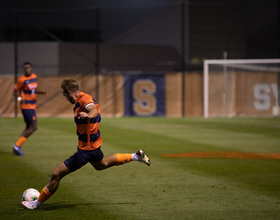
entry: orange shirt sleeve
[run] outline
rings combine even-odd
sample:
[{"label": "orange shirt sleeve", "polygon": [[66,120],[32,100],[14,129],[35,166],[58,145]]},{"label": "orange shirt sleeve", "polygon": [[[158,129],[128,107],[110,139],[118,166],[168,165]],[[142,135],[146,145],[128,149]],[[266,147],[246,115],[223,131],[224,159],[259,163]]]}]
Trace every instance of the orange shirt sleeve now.
[{"label": "orange shirt sleeve", "polygon": [[92,103],[94,103],[94,101],[93,101],[91,96],[90,95],[86,95],[82,97],[80,101],[81,106],[83,110],[87,110],[85,108],[87,104]]},{"label": "orange shirt sleeve", "polygon": [[21,90],[22,86],[23,88],[23,81],[21,77],[19,78],[18,79],[14,87],[14,90],[18,91]]}]

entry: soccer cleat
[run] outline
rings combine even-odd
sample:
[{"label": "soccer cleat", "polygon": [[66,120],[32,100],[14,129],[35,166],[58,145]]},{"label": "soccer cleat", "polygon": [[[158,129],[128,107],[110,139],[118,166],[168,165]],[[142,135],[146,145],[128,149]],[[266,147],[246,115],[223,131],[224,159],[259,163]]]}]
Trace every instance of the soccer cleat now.
[{"label": "soccer cleat", "polygon": [[33,201],[22,201],[22,205],[25,206],[23,207],[29,210],[32,210],[38,208],[37,204],[37,200]]},{"label": "soccer cleat", "polygon": [[144,153],[146,152],[142,150],[138,150],[136,153],[136,154],[139,158],[139,161],[144,163],[148,165],[149,167],[151,164],[149,157]]},{"label": "soccer cleat", "polygon": [[16,155],[20,156],[24,156],[24,155],[21,150],[21,147],[15,145],[17,144],[13,143],[12,145],[13,149],[13,153]]}]

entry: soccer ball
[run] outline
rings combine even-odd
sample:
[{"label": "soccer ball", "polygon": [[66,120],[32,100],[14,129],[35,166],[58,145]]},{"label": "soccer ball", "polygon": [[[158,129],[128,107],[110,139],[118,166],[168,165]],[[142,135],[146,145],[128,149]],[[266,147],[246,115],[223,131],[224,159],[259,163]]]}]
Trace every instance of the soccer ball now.
[{"label": "soccer ball", "polygon": [[37,199],[38,199],[38,198],[40,194],[40,192],[38,190],[31,188],[28,189],[23,192],[22,199],[22,201],[33,201]]}]

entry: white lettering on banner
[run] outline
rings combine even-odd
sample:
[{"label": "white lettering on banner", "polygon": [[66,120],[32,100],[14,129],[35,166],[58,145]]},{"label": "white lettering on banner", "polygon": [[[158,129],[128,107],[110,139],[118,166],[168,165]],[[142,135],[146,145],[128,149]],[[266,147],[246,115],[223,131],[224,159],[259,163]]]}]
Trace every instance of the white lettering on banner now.
[{"label": "white lettering on banner", "polygon": [[[254,107],[258,110],[268,110],[271,106],[271,90],[269,84],[263,83],[261,84],[256,84],[254,87],[254,98],[255,96]],[[274,95],[276,101],[278,98],[278,92],[277,85],[276,83],[272,83],[271,86],[273,95]]]},{"label": "white lettering on banner", "polygon": [[277,85],[278,84],[275,83],[271,84],[271,86],[275,99],[278,100],[278,90]]},{"label": "white lettering on banner", "polygon": [[37,88],[37,84],[28,84],[28,86],[30,90],[35,89]]},{"label": "white lettering on banner", "polygon": [[156,112],[157,102],[156,97],[153,95],[155,94],[157,90],[156,85],[152,80],[144,79],[146,80],[136,80],[133,85],[133,99],[134,97],[135,101],[133,104],[133,109],[136,114],[142,116],[149,116],[155,113]]}]

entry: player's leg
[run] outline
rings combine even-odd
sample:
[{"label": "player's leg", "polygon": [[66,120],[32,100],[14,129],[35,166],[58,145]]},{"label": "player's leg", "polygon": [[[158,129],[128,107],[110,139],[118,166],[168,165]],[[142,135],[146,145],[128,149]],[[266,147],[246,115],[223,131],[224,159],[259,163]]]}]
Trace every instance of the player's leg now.
[{"label": "player's leg", "polygon": [[67,168],[64,163],[62,163],[56,167],[52,173],[49,183],[43,188],[38,199],[39,205],[44,202],[52,196],[56,191],[59,185],[61,179],[68,174],[72,172],[72,171]]},{"label": "player's leg", "polygon": [[97,170],[103,170],[105,169],[116,165],[117,154],[112,154],[114,155],[111,155],[105,158],[103,157],[100,161],[90,162],[93,167]]},{"label": "player's leg", "polygon": [[51,176],[51,178],[49,182],[42,190],[38,199],[34,201],[30,202],[22,202],[23,205],[28,209],[33,209],[37,208],[44,202],[50,198],[56,191],[59,185],[60,180],[66,175],[79,169],[87,163],[89,162],[87,156],[88,158],[88,156],[85,151],[78,149],[77,152],[67,159],[65,161],[55,168]]},{"label": "player's leg", "polygon": [[137,161],[142,162],[150,166],[151,163],[149,158],[145,153],[143,150],[139,150],[135,153],[131,154],[118,154],[120,153],[113,154],[99,161],[93,162],[91,162],[91,165],[97,170],[103,170],[110,167],[117,165],[122,165],[126,163],[128,163],[132,161]]},{"label": "player's leg", "polygon": [[77,152],[67,159],[65,161],[55,168],[51,176],[51,178],[49,182],[43,189],[38,199],[39,205],[45,201],[54,193],[55,193],[59,185],[60,180],[66,175],[79,169],[87,163],[88,163],[88,160],[86,152],[79,149],[78,148]]},{"label": "player's leg", "polygon": [[64,163],[62,163],[56,167],[52,173],[49,183],[43,188],[38,199],[39,205],[41,204],[51,197],[56,191],[59,185],[61,179],[68,174],[72,172],[72,171],[67,168]]},{"label": "player's leg", "polygon": [[24,155],[21,150],[22,145],[24,144],[27,139],[24,135],[23,137],[24,132],[29,128],[29,125],[31,121],[30,120],[29,114],[28,113],[30,112],[26,111],[28,110],[22,109],[22,113],[26,126],[20,137],[16,142],[12,144],[13,149],[13,153],[16,155],[20,156],[24,156]]},{"label": "player's leg", "polygon": [[49,182],[46,186],[49,192],[53,194],[57,189],[59,185],[60,180],[65,176],[68,174],[72,172],[72,171],[68,169],[64,163],[59,164],[54,170],[52,174]]},{"label": "player's leg", "polygon": [[12,144],[13,149],[13,153],[19,156],[23,156],[23,154],[21,150],[22,145],[23,145],[29,136],[37,130],[37,123],[36,114],[35,110],[31,109],[23,109],[22,112],[26,126],[20,137],[16,142]]},{"label": "player's leg", "polygon": [[37,130],[37,121],[33,121],[29,123],[28,123],[25,129],[22,133],[21,136],[22,136],[26,138],[27,138]]},{"label": "player's leg", "polygon": [[49,182],[42,190],[38,199],[34,201],[30,202],[26,201],[22,202],[23,206],[24,206],[28,209],[34,209],[38,208],[41,204],[50,198],[56,191],[59,185],[61,179],[68,174],[72,172],[72,171],[68,169],[64,163],[59,164],[54,170],[52,174]]},{"label": "player's leg", "polygon": [[26,124],[26,128],[25,129],[22,133],[21,136],[25,136],[23,137],[27,138],[37,130],[37,120],[36,113],[35,109],[29,109],[25,110],[22,110]]}]

